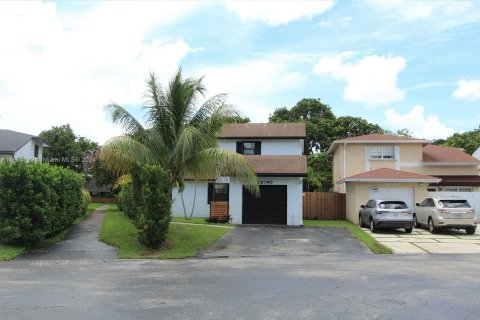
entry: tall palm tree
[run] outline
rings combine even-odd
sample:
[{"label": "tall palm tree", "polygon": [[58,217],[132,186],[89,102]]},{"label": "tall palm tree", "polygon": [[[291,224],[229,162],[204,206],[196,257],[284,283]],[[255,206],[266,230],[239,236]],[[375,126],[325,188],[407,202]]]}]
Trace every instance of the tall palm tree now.
[{"label": "tall palm tree", "polygon": [[199,79],[183,78],[180,68],[164,90],[158,82],[154,73],[150,73],[145,94],[146,128],[126,110],[115,102],[106,106],[106,110],[110,112],[114,123],[120,124],[123,128],[124,135],[110,139],[101,149],[100,158],[104,166],[117,174],[129,174],[133,168],[147,164],[160,165],[170,170],[172,177],[171,185],[179,188],[181,194],[185,188],[184,180],[186,176],[197,181],[205,181],[210,178],[221,176],[230,176],[232,180],[242,183],[253,193],[258,193],[258,189],[256,176],[252,169],[243,156],[218,147],[216,136],[222,126],[227,120],[239,115],[237,111],[230,105],[226,103],[224,94],[216,95],[208,99],[199,106],[200,100],[205,98],[206,89],[202,82],[204,77]]}]

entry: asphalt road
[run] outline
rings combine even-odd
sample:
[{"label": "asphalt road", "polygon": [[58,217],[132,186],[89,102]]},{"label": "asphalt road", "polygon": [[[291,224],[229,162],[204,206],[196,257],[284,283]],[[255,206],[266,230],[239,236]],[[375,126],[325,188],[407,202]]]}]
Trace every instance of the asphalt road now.
[{"label": "asphalt road", "polygon": [[318,254],[307,256],[299,256],[194,259],[174,261],[132,260],[76,260],[28,259],[0,263],[0,319],[63,319],[292,319],[478,319],[480,314],[480,279],[479,275],[480,255],[414,255]]}]

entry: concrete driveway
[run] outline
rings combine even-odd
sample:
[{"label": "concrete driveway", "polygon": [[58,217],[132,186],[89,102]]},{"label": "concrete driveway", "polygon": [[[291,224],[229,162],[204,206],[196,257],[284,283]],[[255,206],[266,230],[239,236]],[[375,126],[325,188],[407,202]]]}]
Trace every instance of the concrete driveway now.
[{"label": "concrete driveway", "polygon": [[369,234],[383,244],[391,248],[397,254],[407,254],[414,253],[425,254],[429,253],[438,254],[442,253],[445,254],[476,254],[480,253],[480,229],[473,235],[467,235],[464,230],[446,230],[433,234],[424,229],[415,228],[411,234],[407,234],[402,230],[386,230],[376,233],[372,233],[367,229],[363,229]]},{"label": "concrete driveway", "polygon": [[233,257],[302,256],[315,255],[323,253],[348,254],[356,253],[365,254],[371,253],[369,249],[362,243],[357,240],[349,231],[341,228],[326,228],[257,226],[239,226],[214,243],[214,244],[199,254],[200,258],[223,257]]}]

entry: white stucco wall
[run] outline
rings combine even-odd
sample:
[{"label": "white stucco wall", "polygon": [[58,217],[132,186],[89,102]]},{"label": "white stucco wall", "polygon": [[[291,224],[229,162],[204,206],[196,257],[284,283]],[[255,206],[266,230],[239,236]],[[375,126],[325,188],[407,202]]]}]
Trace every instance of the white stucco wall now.
[{"label": "white stucco wall", "polygon": [[27,160],[34,160],[41,161],[43,157],[43,149],[40,145],[39,148],[39,153],[37,158],[34,157],[35,153],[35,144],[32,139],[23,146],[18,150],[15,152],[14,157],[16,159],[23,158]]},{"label": "white stucco wall", "polygon": [[236,152],[236,145],[237,141],[261,141],[261,155],[302,155],[303,149],[303,139],[264,139],[266,140],[258,139],[219,139],[219,146],[220,148],[234,152]]},{"label": "white stucco wall", "polygon": [[[296,177],[259,177],[259,182],[269,181],[273,182],[269,185],[287,185],[287,225],[297,226],[299,225],[303,225],[303,203],[302,178]],[[242,224],[242,204],[243,200],[242,185],[237,183],[230,183],[230,191],[229,214],[231,215],[233,223]]]},{"label": "white stucco wall", "polygon": [[[191,214],[192,206],[194,210],[193,217],[209,217],[210,213],[210,205],[207,203],[208,199],[208,186],[206,182],[201,182],[185,181],[185,188],[183,193],[183,197],[187,214]],[[174,188],[172,192],[172,216],[183,217],[184,213],[180,194],[178,192],[178,188]],[[195,184],[196,186],[196,191],[195,202],[193,201],[195,192]]]},{"label": "white stucco wall", "polygon": [[[259,183],[269,182],[269,185],[287,185],[287,225],[298,226],[303,224],[303,203],[302,178],[296,177],[259,177]],[[232,218],[232,223],[241,224],[242,220],[243,185],[239,183],[230,182],[229,187],[229,213]],[[197,190],[193,217],[208,217],[210,213],[210,206],[207,202],[208,198],[208,187],[207,183],[203,183],[197,182]],[[188,181],[187,180],[183,196],[187,213],[190,213],[193,204],[194,182]],[[172,194],[173,199],[172,208],[172,216],[184,217],[184,213],[180,196],[177,189],[175,187]]]}]

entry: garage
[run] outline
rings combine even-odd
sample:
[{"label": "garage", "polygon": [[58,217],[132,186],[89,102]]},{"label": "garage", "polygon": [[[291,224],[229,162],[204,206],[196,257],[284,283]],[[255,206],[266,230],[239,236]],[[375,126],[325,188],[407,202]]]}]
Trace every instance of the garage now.
[{"label": "garage", "polygon": [[260,197],[256,197],[249,192],[244,187],[243,191],[242,212],[242,224],[266,224],[287,225],[287,185],[271,185],[267,186],[263,185],[259,186],[260,190]]},{"label": "garage", "polygon": [[401,200],[405,202],[412,210],[415,206],[415,195],[414,188],[408,187],[372,187],[369,191],[369,199],[390,199]]}]

